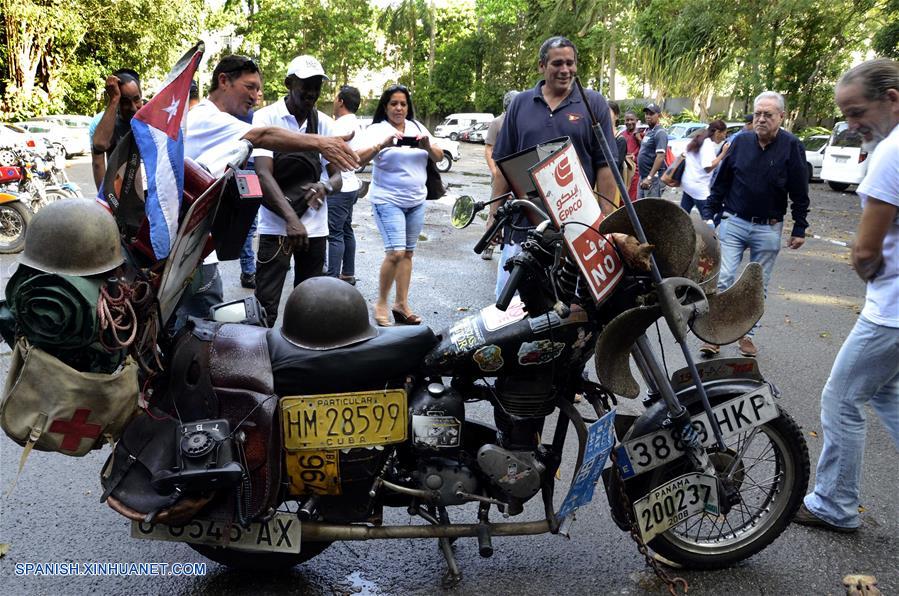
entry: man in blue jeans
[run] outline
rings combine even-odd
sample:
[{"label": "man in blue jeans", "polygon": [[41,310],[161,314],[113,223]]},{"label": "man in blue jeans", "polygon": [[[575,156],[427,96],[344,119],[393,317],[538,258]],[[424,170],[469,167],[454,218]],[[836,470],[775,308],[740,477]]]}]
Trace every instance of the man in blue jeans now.
[{"label": "man in blue jeans", "polygon": [[869,404],[880,418],[899,451],[899,62],[883,58],[858,65],[843,75],[836,89],[836,101],[850,128],[861,134],[869,151],[872,145],[878,145],[869,155],[869,169],[857,190],[863,209],[856,239],[852,247],[852,264],[859,277],[867,283],[865,305],[854,327],[841,348],[821,396],[821,419],[824,443],[817,467],[814,491],[806,497],[795,518],[797,523],[839,532],[854,532],[860,525],[858,509],[866,425],[865,405]]},{"label": "man in blue jeans", "polygon": [[[809,205],[807,172],[804,148],[795,136],[780,128],[785,112],[783,96],[778,93],[767,91],[757,96],[754,103],[754,130],[736,135],[713,183],[702,215],[705,220],[721,220],[718,232],[721,251],[721,265],[717,289],[722,292],[733,284],[744,252],[749,248],[751,261],[762,265],[765,293],[779,252],[788,196],[791,202],[793,226],[787,246],[796,250],[803,245],[808,224],[806,218]],[[757,326],[737,342],[739,350],[743,356],[755,357],[759,351],[753,341]],[[703,344],[699,351],[706,356],[719,354],[719,345]]]},{"label": "man in blue jeans", "polygon": [[[357,200],[361,184],[354,171],[346,171],[341,173],[342,179],[341,191],[328,196],[328,259],[327,274],[332,277],[336,277],[353,285],[357,284],[354,272],[356,243],[352,225],[353,207]],[[339,91],[333,104],[334,127],[338,135],[355,134],[349,145],[356,150],[361,140],[361,126],[356,116],[361,100],[361,94],[357,88],[344,85]]]}]

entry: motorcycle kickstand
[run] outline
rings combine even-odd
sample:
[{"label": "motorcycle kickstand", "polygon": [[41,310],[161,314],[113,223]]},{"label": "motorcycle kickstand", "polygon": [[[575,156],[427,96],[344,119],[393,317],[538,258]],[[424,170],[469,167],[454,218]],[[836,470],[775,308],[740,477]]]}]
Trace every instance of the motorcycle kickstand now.
[{"label": "motorcycle kickstand", "polygon": [[[441,587],[445,589],[449,589],[459,584],[462,579],[462,573],[454,556],[452,543],[450,538],[442,537],[437,539],[439,547],[446,560],[448,567],[441,580]],[[434,525],[449,525],[449,517],[445,507],[441,506],[438,507],[435,516],[433,507],[429,507],[430,512],[423,511],[420,506],[410,506],[408,510],[410,514],[417,515]]]},{"label": "motorcycle kickstand", "polygon": [[[447,562],[448,568],[442,579],[441,584],[444,589],[448,589],[454,587],[460,583],[462,579],[462,574],[455,557],[453,550],[453,544],[457,538],[451,538],[443,537],[438,539],[439,546]],[[442,506],[437,506],[437,518],[442,525],[449,525],[450,521],[446,507]]]}]

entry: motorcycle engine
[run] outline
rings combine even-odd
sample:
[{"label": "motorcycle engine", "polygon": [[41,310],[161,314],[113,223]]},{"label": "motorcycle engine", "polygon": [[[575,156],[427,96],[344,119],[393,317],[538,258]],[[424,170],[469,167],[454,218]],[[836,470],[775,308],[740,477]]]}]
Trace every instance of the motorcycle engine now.
[{"label": "motorcycle engine", "polygon": [[484,445],[478,451],[477,458],[480,469],[490,477],[496,487],[500,489],[506,495],[525,501],[537,493],[542,483],[542,477],[546,466],[536,458],[533,452],[519,451],[511,451],[495,445]]},{"label": "motorcycle engine", "polygon": [[464,503],[468,500],[459,494],[476,494],[478,487],[478,481],[469,467],[459,462],[447,458],[431,457],[419,461],[417,470],[413,473],[413,477],[423,489],[434,491],[440,494],[440,501],[442,505],[455,505]]}]

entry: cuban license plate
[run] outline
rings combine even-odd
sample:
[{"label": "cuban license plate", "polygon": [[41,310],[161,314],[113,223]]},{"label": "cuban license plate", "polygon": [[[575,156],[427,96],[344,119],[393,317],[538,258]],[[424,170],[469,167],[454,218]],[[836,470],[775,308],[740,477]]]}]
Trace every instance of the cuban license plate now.
[{"label": "cuban license plate", "polygon": [[634,503],[634,509],[640,532],[644,542],[648,541],[694,515],[705,512],[715,516],[719,515],[717,479],[713,476],[695,472],[686,474],[652,490],[649,494]]},{"label": "cuban license plate", "polygon": [[183,526],[171,526],[132,521],[131,532],[132,538],[224,546],[243,550],[273,552],[299,553],[301,546],[301,523],[294,514],[279,512],[271,519],[265,522],[252,522],[247,529],[235,523],[228,526],[225,522],[219,521],[195,519]]},{"label": "cuban license plate", "polygon": [[[684,455],[685,449],[683,442],[676,436],[672,429],[663,429],[625,442],[617,448],[618,465],[624,478],[629,478],[670,462]],[[770,386],[764,385],[755,390],[714,407],[713,411],[725,439],[748,431],[777,417],[779,413]],[[703,445],[707,447],[716,442],[706,412],[701,412],[691,418],[694,429],[699,435]]]},{"label": "cuban license plate", "polygon": [[407,439],[408,411],[405,391],[400,389],[307,396],[289,396],[281,399],[282,423],[285,449],[289,451],[304,450],[338,449],[382,445],[401,442]]},{"label": "cuban license plate", "polygon": [[308,450],[304,451],[290,451],[285,453],[286,466],[289,479],[290,495],[320,494],[327,495],[340,495],[341,491],[339,467],[339,450],[328,450],[316,451]]}]

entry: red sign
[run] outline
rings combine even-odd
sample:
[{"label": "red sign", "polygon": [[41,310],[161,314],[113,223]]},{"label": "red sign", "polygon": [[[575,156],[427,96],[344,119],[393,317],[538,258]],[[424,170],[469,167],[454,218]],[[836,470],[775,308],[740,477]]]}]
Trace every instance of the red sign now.
[{"label": "red sign", "polygon": [[549,211],[553,223],[561,229],[571,258],[576,262],[587,281],[594,300],[599,303],[606,299],[623,276],[623,266],[612,244],[596,231],[604,217],[570,139],[562,148],[553,153],[529,171],[536,187]]}]

